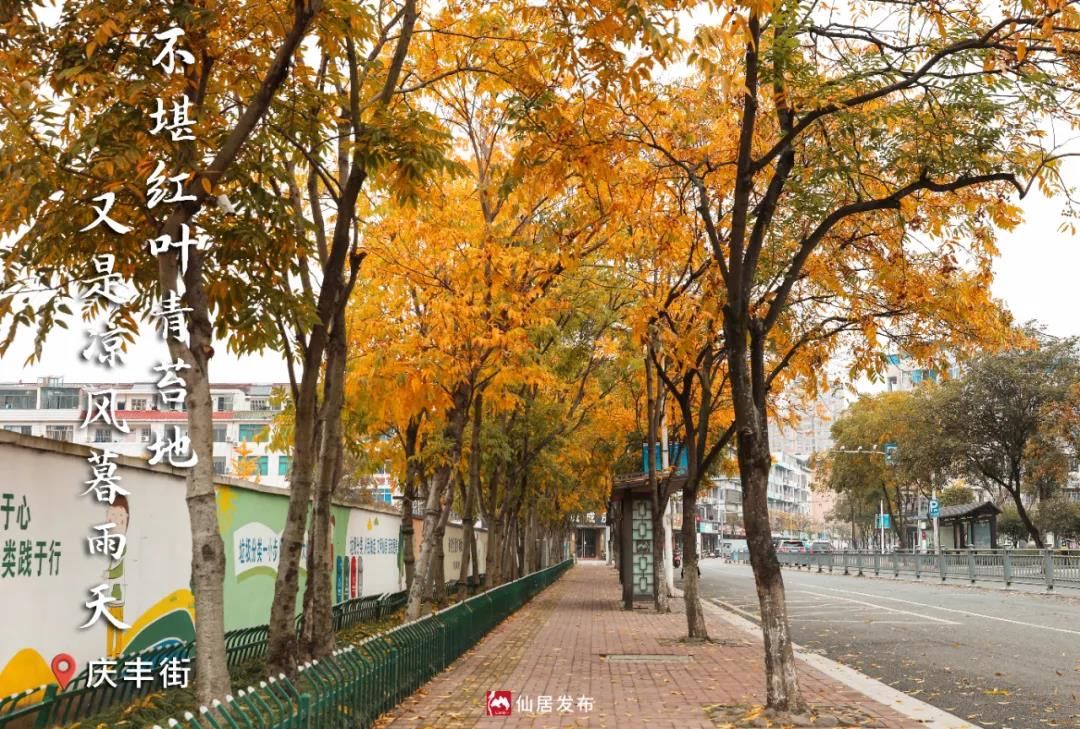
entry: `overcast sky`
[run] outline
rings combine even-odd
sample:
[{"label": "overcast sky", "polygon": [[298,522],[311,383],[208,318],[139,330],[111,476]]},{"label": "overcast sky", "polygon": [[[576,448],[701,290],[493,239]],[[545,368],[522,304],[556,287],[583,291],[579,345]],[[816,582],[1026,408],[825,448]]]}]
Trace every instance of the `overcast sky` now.
[{"label": "overcast sky", "polygon": [[[1025,212],[1025,222],[1011,233],[1001,233],[1000,244],[1001,255],[994,267],[995,275],[994,294],[1005,301],[1019,323],[1035,319],[1046,326],[1048,333],[1060,336],[1080,335],[1080,238],[1069,232],[1058,232],[1058,227],[1065,219],[1061,214],[1063,206],[1060,200],[1048,200],[1032,192],[1032,199],[1021,202]],[[1074,166],[1073,180],[1080,170]]]},{"label": "overcast sky", "polygon": [[[999,240],[1000,256],[995,265],[994,295],[1005,301],[1019,323],[1037,319],[1052,334],[1060,336],[1080,335],[1080,240],[1069,233],[1058,232],[1063,206],[1060,201],[1048,200],[1033,192],[1021,205],[1025,212],[1026,222],[1010,233],[1001,233]],[[71,382],[150,380],[152,367],[167,358],[167,351],[157,334],[148,330],[129,351],[126,366],[115,370],[85,363],[79,353],[86,345],[84,325],[73,321],[71,330],[55,329],[45,345],[42,360],[31,365],[23,364],[32,350],[33,332],[24,330],[6,355],[0,358],[0,382],[33,381],[39,377],[61,375]],[[283,361],[276,353],[238,358],[226,352],[226,346],[217,346],[211,365],[211,377],[214,382],[286,382],[287,374]],[[1080,180],[1080,164],[1065,162],[1062,170],[1070,181]],[[49,8],[46,15],[56,15],[57,9]]]},{"label": "overcast sky", "polygon": [[[995,266],[994,294],[1005,301],[1020,323],[1034,319],[1045,325],[1049,333],[1061,336],[1080,335],[1080,239],[1070,233],[1057,231],[1063,220],[1061,201],[1047,200],[1033,192],[1031,198],[1022,202],[1026,219],[1014,232],[1001,234],[999,244],[1001,255]],[[86,345],[81,325],[70,331],[57,329],[47,342],[41,362],[24,367],[24,361],[32,350],[32,336],[23,335],[0,361],[0,382],[32,381],[38,377],[60,375],[70,382],[125,381],[150,379],[150,368],[168,356],[156,333],[146,332],[129,354],[126,368],[111,370],[84,362],[78,352]],[[227,353],[222,345],[211,363],[211,375],[214,382],[286,382],[287,373],[280,357],[273,353],[239,358]]]},{"label": "overcast sky", "polygon": [[[1069,233],[1056,230],[1062,221],[1060,202],[1036,197],[1024,203],[1026,222],[1011,233],[1002,233],[1000,240],[1001,255],[995,266],[994,294],[1006,302],[1020,323],[1034,318],[1045,325],[1050,333],[1061,336],[1080,335],[1080,240]],[[147,332],[129,353],[127,366],[118,370],[110,370],[84,362],[78,352],[85,346],[81,326],[71,331],[58,330],[47,341],[42,362],[24,367],[24,361],[32,350],[32,338],[24,334],[9,353],[0,360],[0,381],[30,381],[43,376],[60,375],[71,381],[141,380],[150,378],[150,368],[167,356],[166,349],[154,333]],[[282,360],[275,353],[237,358],[220,346],[211,366],[212,379],[217,382],[284,382],[288,378]]]}]

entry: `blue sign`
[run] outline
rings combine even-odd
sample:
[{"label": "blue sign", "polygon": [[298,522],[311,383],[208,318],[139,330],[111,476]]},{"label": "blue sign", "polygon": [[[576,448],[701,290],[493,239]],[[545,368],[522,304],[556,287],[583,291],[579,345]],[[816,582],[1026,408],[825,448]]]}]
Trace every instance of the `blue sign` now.
[{"label": "blue sign", "polygon": [[[671,441],[668,446],[669,454],[669,466],[673,468],[677,472],[685,473],[687,466],[687,454],[681,443]],[[658,443],[655,446],[656,469],[660,470],[662,466],[662,444]],[[647,444],[643,443],[643,471],[647,472],[649,468],[649,450]]]},{"label": "blue sign", "polygon": [[929,501],[928,514],[930,518],[938,518],[940,515],[940,504],[938,500],[933,499]]},{"label": "blue sign", "polygon": [[877,514],[876,517],[876,527],[880,529],[887,529],[891,528],[891,514]]}]

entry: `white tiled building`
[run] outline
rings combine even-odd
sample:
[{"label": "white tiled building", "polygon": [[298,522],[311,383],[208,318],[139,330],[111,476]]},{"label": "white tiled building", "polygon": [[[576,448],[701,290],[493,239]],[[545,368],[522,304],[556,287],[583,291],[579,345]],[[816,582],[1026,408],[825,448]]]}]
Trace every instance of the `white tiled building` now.
[{"label": "white tiled building", "polygon": [[[772,452],[773,463],[769,476],[767,495],[770,513],[775,517],[779,514],[791,515],[793,522],[809,523],[811,512],[811,486],[813,474],[806,459],[782,452]],[[742,504],[742,493],[738,476],[732,477],[713,477],[707,493],[708,501],[713,504],[720,524],[719,529],[722,534],[732,536],[743,535]],[[784,531],[798,531],[787,527]]]},{"label": "white tiled building", "polygon": [[[938,381],[940,377],[939,372],[919,365],[907,355],[895,353],[886,354],[886,366],[884,374],[884,380],[888,391],[909,391],[922,384],[929,381]],[[959,367],[953,364],[948,371],[948,376],[953,379],[959,375]]]},{"label": "white tiled building", "polygon": [[[62,377],[47,377],[31,383],[0,383],[0,428],[18,433],[104,447],[120,454],[148,458],[147,446],[159,435],[172,436],[164,429],[175,427],[186,432],[187,414],[160,403],[156,384],[152,382],[120,383],[65,383]],[[241,469],[246,477],[267,485],[287,487],[291,468],[291,454],[271,450],[266,440],[271,422],[279,410],[272,402],[273,384],[220,384],[211,386],[213,405],[214,468],[216,473],[236,475]],[[125,434],[107,426],[97,425],[82,428],[90,395],[108,390],[115,391],[117,419],[126,422],[130,432]],[[242,459],[250,459],[250,465],[241,465]]]},{"label": "white tiled building", "polygon": [[769,419],[769,438],[771,450],[806,457],[831,450],[833,443],[830,428],[848,407],[848,402],[841,390],[835,389],[823,393],[808,404],[798,403],[790,406],[793,421],[781,426],[774,417]]}]

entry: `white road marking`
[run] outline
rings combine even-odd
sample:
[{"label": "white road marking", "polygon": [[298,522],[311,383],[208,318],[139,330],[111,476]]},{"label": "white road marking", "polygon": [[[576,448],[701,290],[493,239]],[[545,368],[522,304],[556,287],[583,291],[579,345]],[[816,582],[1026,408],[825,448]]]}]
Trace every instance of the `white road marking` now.
[{"label": "white road marking", "polygon": [[[957,625],[961,623],[940,618],[911,611],[892,608],[877,604],[851,598],[844,598],[836,596],[831,596],[835,599],[865,606],[871,607],[890,612],[912,616],[931,621],[949,625]],[[821,597],[831,597],[826,595],[807,590],[800,589],[799,591],[808,594],[815,595]],[[870,597],[878,597],[874,595],[867,595]],[[862,594],[860,593],[851,593],[854,594]]]},{"label": "white road marking", "polygon": [[887,620],[873,619],[851,620],[817,619],[806,619],[795,616],[789,616],[789,620],[803,623],[807,622],[816,623],[839,624],[840,623],[876,625],[886,624],[909,625],[927,625],[931,623],[926,620]]},{"label": "white road marking", "polygon": [[[787,600],[786,602],[789,608],[808,609],[823,609],[836,606],[835,602],[816,600],[813,602],[805,602],[794,600]],[[759,608],[759,603],[755,602],[748,602],[732,603],[739,607],[745,609],[750,609],[755,610]]]},{"label": "white road marking", "polygon": [[851,606],[841,606],[837,604],[828,609],[814,610],[805,611],[799,610],[789,610],[789,615],[801,617],[836,615],[838,610],[843,610],[844,614],[871,612],[877,608],[871,608]]},{"label": "white road marking", "polygon": [[952,609],[930,604],[921,603],[905,599],[887,597],[871,594],[821,586],[817,589],[822,589],[892,601],[941,611],[1007,623],[1021,626],[1074,635],[1080,635],[1080,630],[1075,630],[1044,625],[978,613],[967,610]]},{"label": "white road marking", "polygon": [[[789,614],[789,620],[805,623],[806,622],[862,624],[898,624],[923,625],[935,622],[945,622],[949,624],[958,624],[931,616],[922,616],[915,613],[910,614],[918,616],[920,620],[885,620],[872,618],[850,619],[824,619],[803,617],[809,615],[823,614],[822,611],[809,611],[805,613],[793,612]],[[739,613],[753,620],[759,620],[757,615],[741,608],[750,606],[731,604],[715,598],[707,598],[712,602]],[[863,612],[882,609],[892,612],[896,610],[879,606],[851,608],[837,605],[834,609],[844,609],[848,611]]]},{"label": "white road marking", "polygon": [[[797,658],[868,697],[891,707],[929,729],[980,729],[977,726],[895,689],[824,656],[801,649],[797,644],[793,644]],[[719,607],[727,605],[720,600],[712,598],[705,601],[716,604],[708,605],[708,609],[718,611],[721,617],[752,636],[761,637],[760,626]],[[737,614],[743,611],[735,610]]]}]

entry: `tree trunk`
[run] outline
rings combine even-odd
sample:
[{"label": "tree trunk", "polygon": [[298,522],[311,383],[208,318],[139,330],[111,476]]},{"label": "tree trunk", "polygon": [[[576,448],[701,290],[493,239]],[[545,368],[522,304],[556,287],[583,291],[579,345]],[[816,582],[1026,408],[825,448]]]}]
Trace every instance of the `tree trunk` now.
[{"label": "tree trunk", "polygon": [[[431,600],[434,605],[441,608],[446,604],[447,597],[446,593],[445,550],[445,533],[450,514],[452,510],[454,489],[453,485],[449,485],[440,516],[437,524],[435,538],[435,550],[431,572]],[[453,480],[460,481],[460,476],[455,469]]]},{"label": "tree trunk", "polygon": [[671,597],[675,595],[673,553],[673,527],[671,499],[666,499],[664,506],[664,516],[662,525],[663,535],[663,564],[664,584],[667,597]]},{"label": "tree trunk", "polygon": [[696,543],[696,484],[694,479],[688,477],[683,493],[682,555],[683,587],[688,633],[688,638],[695,640],[707,640],[708,636],[699,594],[699,570]]},{"label": "tree trunk", "polygon": [[406,614],[408,620],[419,618],[424,594],[429,583],[432,561],[436,549],[435,532],[444,507],[444,498],[453,469],[457,468],[462,446],[462,437],[472,395],[472,386],[467,383],[461,383],[455,388],[452,407],[447,411],[447,422],[444,428],[444,435],[450,445],[450,451],[444,464],[440,465],[430,486],[425,506],[423,533],[419,557],[416,565],[413,584],[410,588]]},{"label": "tree trunk", "polygon": [[449,476],[443,473],[444,468],[436,469],[434,480],[428,484],[421,533],[420,553],[414,571],[413,582],[409,589],[405,620],[413,620],[420,617],[422,603],[430,588],[430,571],[436,546],[435,533],[442,510],[441,491],[437,480]]},{"label": "tree trunk", "polygon": [[402,492],[399,539],[402,556],[402,565],[404,570],[406,590],[410,589],[413,581],[415,565],[415,559],[413,539],[414,529],[412,515],[413,503],[420,474],[417,446],[421,417],[411,417],[405,429],[404,448],[406,459],[405,481]]},{"label": "tree trunk", "polygon": [[[344,405],[344,383],[346,364],[346,338],[344,306],[340,306],[335,316],[334,326],[328,342],[321,429],[321,453],[313,505],[309,553],[311,557],[306,589],[311,595],[311,601],[305,600],[303,647],[305,658],[322,659],[334,650],[335,636],[333,628],[333,580],[331,515],[332,511],[332,500],[341,476],[343,452],[341,415]],[[351,289],[347,286],[342,295],[347,296]]]},{"label": "tree trunk", "polygon": [[519,576],[519,556],[520,550],[518,524],[517,515],[510,515],[507,526],[507,533],[503,540],[504,550],[502,578],[504,582],[516,580]]},{"label": "tree trunk", "polygon": [[1019,485],[1018,487],[1008,489],[1009,493],[1012,498],[1017,509],[1018,515],[1028,532],[1036,544],[1037,548],[1044,549],[1044,541],[1040,532],[1031,519],[1022,502]]},{"label": "tree trunk", "polygon": [[471,585],[479,586],[479,573],[477,539],[475,524],[476,520],[475,507],[476,491],[471,488],[466,488],[463,500],[465,505],[465,515],[463,519],[462,558],[459,573],[459,594],[461,599],[468,597],[471,573]]},{"label": "tree trunk", "polygon": [[488,526],[488,540],[485,558],[485,574],[484,589],[489,589],[499,584],[501,548],[500,530],[497,522],[493,521]]},{"label": "tree trunk", "polygon": [[662,509],[658,513],[654,511],[653,526],[653,582],[654,610],[658,613],[667,613],[671,611],[666,581],[666,572],[664,563],[666,550],[665,545],[666,536],[664,526],[665,515]]},{"label": "tree trunk", "polygon": [[[806,712],[806,705],[801,695],[787,617],[783,580],[772,542],[767,497],[769,475],[772,465],[768,437],[765,398],[763,337],[759,332],[740,327],[732,311],[725,308],[725,337],[729,347],[728,356],[731,389],[736,421],[737,456],[743,492],[744,523],[758,598],[764,639],[767,705],[774,710],[801,713]],[[747,352],[747,338],[751,339],[751,351]]]},{"label": "tree trunk", "polygon": [[304,356],[302,375],[295,399],[294,446],[293,478],[290,485],[289,502],[281,543],[281,548],[269,626],[267,664],[271,674],[284,673],[291,675],[295,672],[298,648],[295,626],[295,619],[299,572],[299,559],[307,526],[308,508],[313,496],[315,463],[319,453],[316,432],[318,383],[324,354],[330,345],[331,330],[347,298],[343,276],[351,240],[351,223],[355,209],[355,203],[366,174],[357,166],[350,174],[346,190],[341,196],[331,252],[323,267],[323,286],[319,294],[317,310],[318,319],[312,330]]},{"label": "tree trunk", "polygon": [[[188,389],[187,403],[189,435],[192,449],[199,461],[186,472],[186,497],[192,540],[191,582],[195,600],[196,630],[195,672],[196,692],[200,702],[209,702],[227,693],[230,687],[230,678],[226,661],[224,637],[224,592],[225,562],[224,545],[219,529],[213,467],[212,404],[207,366],[209,357],[198,355],[204,341],[193,332],[191,338],[195,364],[183,373]],[[204,342],[209,350],[209,339]]]},{"label": "tree trunk", "polygon": [[887,489],[883,485],[882,489],[886,511],[889,516],[890,522],[893,525],[891,530],[896,537],[899,544],[900,550],[905,548],[904,526],[902,522],[903,510],[902,503],[899,494],[894,507],[894,503],[890,500]]},{"label": "tree trunk", "polygon": [[469,465],[468,480],[461,480],[462,490],[461,499],[463,507],[463,523],[462,554],[459,572],[459,582],[458,589],[459,599],[464,600],[468,593],[468,582],[470,561],[476,570],[475,524],[476,498],[479,489],[480,473],[480,441],[483,412],[482,393],[477,393],[474,399],[470,439]]},{"label": "tree trunk", "polygon": [[480,579],[478,555],[478,541],[475,528],[471,528],[469,533],[470,535],[470,543],[468,546],[470,550],[472,569],[473,581],[476,586],[476,590],[480,590]]},{"label": "tree trunk", "polygon": [[330,532],[331,503],[330,494],[323,493],[320,485],[314,496],[309,532],[308,555],[308,571],[305,587],[303,624],[298,647],[299,658],[303,661],[328,656],[334,646],[332,607],[333,598],[331,577],[332,571],[330,550],[332,539]]},{"label": "tree trunk", "polygon": [[402,515],[399,534],[402,552],[402,560],[405,577],[405,589],[409,590],[414,580],[415,568],[415,556],[413,536],[414,532],[413,517],[412,519],[413,494],[403,494],[402,503]]},{"label": "tree trunk", "polygon": [[[316,369],[309,372],[305,369],[300,387],[301,393],[295,404],[293,476],[290,485],[289,502],[282,534],[278,568],[270,617],[267,656],[267,666],[272,676],[281,673],[292,675],[296,669],[297,639],[295,629],[296,603],[299,579],[299,559],[303,545],[313,488],[315,460],[315,387]],[[311,390],[306,396],[304,390]]]},{"label": "tree trunk", "polygon": [[[194,598],[196,651],[194,663],[196,695],[200,703],[208,704],[227,693],[231,686],[226,659],[224,636],[224,603],[225,549],[219,528],[213,466],[213,442],[212,403],[208,363],[213,354],[213,331],[203,277],[203,257],[197,249],[189,252],[188,268],[182,274],[184,285],[183,303],[190,309],[188,345],[175,339],[167,342],[173,361],[182,360],[188,365],[182,376],[187,387],[188,435],[191,453],[198,460],[185,474],[186,496],[192,542],[191,583]],[[194,196],[194,201],[176,207],[158,230],[160,235],[176,239],[182,227],[197,214],[219,180],[235,160],[250,135],[267,111],[277,91],[288,75],[292,59],[321,3],[299,4],[291,27],[258,89],[206,169],[188,183],[185,193]],[[178,290],[179,262],[177,253],[158,256],[158,283],[162,298]],[[197,90],[189,85],[186,95],[198,105]]]},{"label": "tree trunk", "polygon": [[463,479],[461,499],[463,504],[464,514],[462,518],[462,548],[458,576],[458,598],[464,600],[467,595],[469,572],[473,557],[471,545],[475,539],[474,526],[475,519],[473,515],[474,507],[472,496],[473,492]]},{"label": "tree trunk", "polygon": [[462,554],[458,578],[458,600],[463,600],[469,595],[470,573],[476,574],[475,555],[475,535],[474,522],[463,521]]},{"label": "tree trunk", "polygon": [[498,523],[500,518],[498,505],[499,484],[501,477],[501,470],[498,460],[492,468],[488,483],[486,507],[484,504],[483,491],[480,492],[481,498],[477,499],[484,517],[484,524],[488,531],[488,541],[485,556],[485,576],[483,588],[488,589],[498,584],[498,562],[501,552],[500,536]]},{"label": "tree trunk", "polygon": [[524,523],[521,530],[522,536],[521,543],[521,562],[522,568],[521,572],[522,576],[529,574],[532,570],[532,565],[534,560],[535,542],[535,516],[531,499],[525,503],[525,514]]},{"label": "tree trunk", "polygon": [[[297,643],[294,624],[300,554],[312,484],[316,452],[314,435],[317,383],[330,330],[339,312],[344,308],[362,256],[352,249],[357,200],[368,177],[362,150],[355,148],[348,165],[341,166],[336,216],[330,248],[322,264],[322,284],[315,309],[316,316],[303,356],[303,371],[300,385],[297,389],[294,458],[294,476],[291,484],[286,524],[281,539],[281,549],[269,627],[267,665],[271,675],[282,672],[292,675],[295,671]],[[389,105],[397,86],[417,18],[415,0],[407,0],[402,8],[401,25],[393,56],[378,98],[380,106]],[[320,0],[297,4],[298,10],[309,11],[301,29],[301,39],[311,15],[322,5]],[[347,258],[354,273],[348,285],[343,279]],[[358,130],[363,120],[350,118],[354,130]],[[301,16],[298,11],[296,24],[300,24]],[[359,89],[353,86],[352,93],[358,93]]]}]

